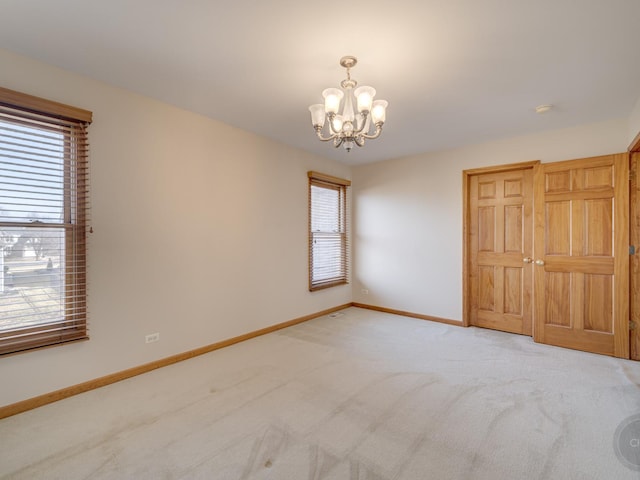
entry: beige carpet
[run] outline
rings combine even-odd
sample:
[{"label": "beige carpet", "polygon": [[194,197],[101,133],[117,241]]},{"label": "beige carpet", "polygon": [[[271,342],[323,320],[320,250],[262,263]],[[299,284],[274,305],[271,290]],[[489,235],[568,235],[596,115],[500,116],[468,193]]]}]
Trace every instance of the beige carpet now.
[{"label": "beige carpet", "polygon": [[640,473],[625,468],[613,453],[614,431],[625,418],[640,412],[640,363],[534,344],[530,338],[475,328],[466,329],[352,308],[336,318],[324,317],[144,375],[0,421],[0,479],[212,479],[375,480],[408,479],[640,479]]}]

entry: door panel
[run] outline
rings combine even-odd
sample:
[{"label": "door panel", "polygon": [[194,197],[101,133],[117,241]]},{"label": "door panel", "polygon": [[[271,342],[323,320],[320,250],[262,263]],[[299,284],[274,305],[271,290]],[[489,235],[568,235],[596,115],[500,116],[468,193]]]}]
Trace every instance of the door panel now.
[{"label": "door panel", "polygon": [[568,227],[571,217],[571,203],[567,201],[554,202],[550,201],[545,204],[546,215],[545,216],[545,229],[547,233],[545,238],[546,252],[550,255],[570,255],[570,230]]},{"label": "door panel", "polygon": [[522,268],[505,267],[504,272],[504,285],[505,289],[504,300],[504,313],[512,315],[521,316],[523,315],[522,304],[522,294],[523,290],[522,283]]},{"label": "door panel", "polygon": [[534,179],[535,215],[535,261],[534,272],[535,314],[534,341],[626,358],[629,354],[628,307],[628,273],[627,250],[628,228],[628,156],[623,154],[539,165],[535,167]]},{"label": "door panel", "polygon": [[585,300],[584,319],[584,329],[589,330],[612,334],[614,332],[613,325],[613,280],[612,275],[585,274],[584,296]]},{"label": "door panel", "polygon": [[545,316],[546,314],[548,324],[568,327],[570,324],[570,304],[566,301],[570,295],[571,279],[569,274],[558,272],[545,272],[545,287],[546,291]]},{"label": "door panel", "polygon": [[532,266],[522,260],[531,257],[533,232],[532,213],[533,204],[532,197],[533,168],[522,168],[509,171],[472,175],[469,182],[469,233],[470,269],[469,316],[470,324],[478,326],[516,333],[530,335],[532,330]]}]

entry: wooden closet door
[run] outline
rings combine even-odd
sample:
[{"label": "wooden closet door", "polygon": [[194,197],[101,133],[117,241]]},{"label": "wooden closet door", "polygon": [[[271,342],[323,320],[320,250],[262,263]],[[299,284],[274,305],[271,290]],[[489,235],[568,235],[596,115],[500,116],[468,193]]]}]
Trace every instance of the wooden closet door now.
[{"label": "wooden closet door", "polygon": [[618,154],[599,157],[537,165],[534,175],[535,219],[534,291],[535,295],[535,311],[534,340],[538,342],[625,358],[629,357],[628,297],[628,154]]},{"label": "wooden closet door", "polygon": [[470,179],[469,190],[470,310],[469,320],[471,325],[528,335],[532,334],[532,267],[531,263],[533,230],[532,217],[532,168],[502,172],[473,175]]}]

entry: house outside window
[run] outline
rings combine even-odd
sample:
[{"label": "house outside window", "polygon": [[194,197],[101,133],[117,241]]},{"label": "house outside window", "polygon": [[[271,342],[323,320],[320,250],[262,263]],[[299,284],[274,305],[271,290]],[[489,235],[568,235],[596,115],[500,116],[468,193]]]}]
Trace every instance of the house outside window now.
[{"label": "house outside window", "polygon": [[326,175],[316,172],[308,172],[309,182],[309,290],[313,291],[348,283],[349,252],[347,190],[351,183],[350,181]]},{"label": "house outside window", "polygon": [[91,112],[0,88],[0,354],[8,354],[87,338],[86,279],[86,239],[88,224],[88,146],[86,129],[91,121]]}]

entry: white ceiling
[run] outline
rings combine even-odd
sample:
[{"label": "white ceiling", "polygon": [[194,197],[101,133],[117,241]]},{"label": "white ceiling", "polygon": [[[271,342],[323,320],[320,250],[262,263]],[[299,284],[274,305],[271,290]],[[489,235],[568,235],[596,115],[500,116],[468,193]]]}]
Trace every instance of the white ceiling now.
[{"label": "white ceiling", "polygon": [[[352,165],[545,130],[628,116],[640,93],[640,0],[402,0],[394,1],[213,0],[2,0],[0,7],[0,47],[174,104],[293,146]],[[351,74],[362,85],[373,85],[379,97],[390,101],[383,136],[349,153],[315,139],[307,106],[321,101],[321,90],[338,84],[346,75],[338,60],[345,55],[356,55],[360,61]],[[551,112],[537,116],[533,107],[547,102],[557,106]]]}]

